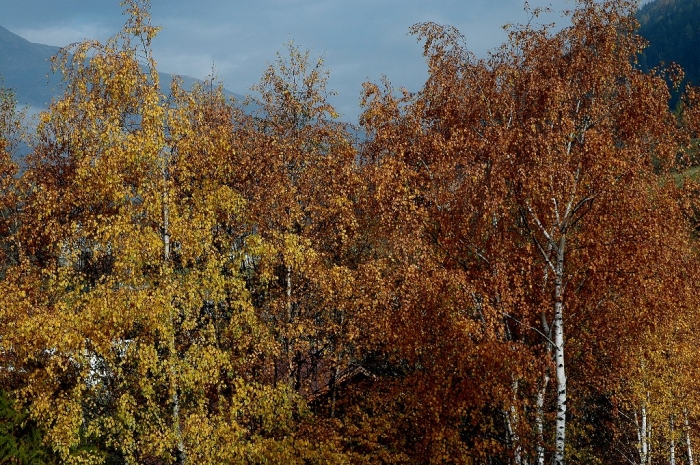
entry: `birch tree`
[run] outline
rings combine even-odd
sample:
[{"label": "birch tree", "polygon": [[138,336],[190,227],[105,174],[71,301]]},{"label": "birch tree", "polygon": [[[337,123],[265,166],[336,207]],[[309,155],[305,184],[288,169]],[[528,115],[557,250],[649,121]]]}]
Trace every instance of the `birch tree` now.
[{"label": "birch tree", "polygon": [[324,65],[294,46],[268,68],[258,87],[262,111],[250,116],[225,99],[212,80],[186,93],[176,78],[169,89],[161,89],[151,48],[158,29],[150,24],[149,1],[130,0],[124,30],[106,43],[77,43],[55,59],[65,78],[65,91],[40,118],[25,172],[19,176],[6,148],[17,123],[7,99],[0,99],[0,381],[61,463],[557,463],[692,463],[698,411],[696,325],[700,303],[696,234],[697,186],[683,164],[700,124],[698,95],[691,86],[677,115],[669,112],[667,74],[639,72],[633,61],[644,44],[634,33],[633,2],[581,0],[568,15],[572,24],[558,31],[537,24],[537,10],[528,25],[510,27],[508,41],[483,60],[471,55],[457,29],[426,22],[411,29],[423,43],[430,77],[419,92],[366,82],[362,96],[365,141],[356,145],[329,102]]},{"label": "birch tree", "polygon": [[3,283],[3,308],[12,309],[11,331],[3,331],[3,341],[26,380],[16,392],[46,434],[45,438],[64,463],[99,463],[108,458],[129,463],[234,463],[249,460],[292,461],[319,455],[334,463],[344,460],[322,445],[294,438],[298,420],[308,415],[302,400],[287,387],[265,382],[266,362],[276,350],[276,343],[255,312],[241,270],[257,241],[254,236],[241,244],[240,237],[246,207],[244,199],[225,182],[218,161],[230,155],[231,126],[214,117],[232,111],[220,93],[201,90],[191,94],[181,91],[176,80],[167,97],[160,87],[150,44],[159,29],[150,24],[147,1],[126,1],[126,28],[105,44],[91,41],[77,44],[59,56],[56,64],[65,77],[65,94],[40,116],[37,140],[23,180],[31,187],[18,233],[26,259],[11,269]]},{"label": "birch tree", "polygon": [[267,248],[252,268],[250,285],[258,312],[269,324],[281,345],[281,354],[275,365],[275,379],[287,383],[296,391],[309,396],[333,381],[339,371],[347,367],[352,355],[345,335],[352,332],[353,274],[349,267],[353,259],[349,252],[356,229],[350,194],[357,183],[353,171],[355,152],[348,133],[328,99],[332,94],[326,87],[329,72],[324,66],[322,59],[312,60],[309,53],[290,43],[286,55],[280,55],[264,74],[259,84],[253,88],[261,94],[261,108],[256,116],[239,114],[236,123],[236,147],[240,155],[235,163],[242,169],[230,178],[250,205],[249,228],[259,234]]},{"label": "birch tree", "polygon": [[[491,322],[500,353],[519,352],[519,361],[530,368],[525,372],[514,369],[507,385],[517,396],[505,396],[502,384],[497,398],[502,411],[523,410],[517,418],[525,427],[519,434],[507,433],[511,460],[544,463],[549,449],[552,462],[563,465],[567,448],[567,411],[572,408],[568,392],[573,384],[606,391],[618,389],[621,376],[609,367],[621,367],[621,341],[633,341],[644,327],[666,320],[662,301],[685,313],[695,305],[682,271],[694,261],[688,224],[682,210],[682,196],[669,176],[684,140],[668,107],[668,88],[659,76],[642,74],[633,64],[644,42],[634,34],[633,3],[581,1],[571,15],[572,25],[558,32],[530,25],[511,29],[508,43],[482,61],[470,54],[457,30],[430,23],[415,25],[413,31],[424,41],[430,76],[421,92],[395,97],[389,87],[367,85],[364,121],[373,136],[369,146],[374,157],[398,174],[392,195],[420,214],[418,240],[433,250],[427,259],[458,270],[472,300],[461,300],[461,308],[471,308],[474,321]],[[550,430],[546,399],[553,399],[552,438],[543,433]],[[505,432],[511,432],[516,416],[505,414]],[[573,367],[567,346],[576,354]],[[469,311],[458,316],[469,322]],[[589,371],[594,358],[599,369]],[[529,386],[518,393],[512,386]]]},{"label": "birch tree", "polygon": [[17,109],[17,103],[11,90],[0,88],[0,209],[1,213],[0,224],[0,235],[2,242],[0,246],[0,269],[4,269],[18,261],[18,247],[12,233],[17,229],[18,214],[22,189],[16,179],[19,168],[15,160],[16,152],[19,145],[26,137],[22,122],[26,117],[25,112]]}]

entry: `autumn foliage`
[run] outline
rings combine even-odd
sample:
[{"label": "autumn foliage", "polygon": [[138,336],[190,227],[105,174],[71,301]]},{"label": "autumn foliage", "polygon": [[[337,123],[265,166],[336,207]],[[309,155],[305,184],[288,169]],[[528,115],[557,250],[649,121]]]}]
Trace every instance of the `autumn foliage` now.
[{"label": "autumn foliage", "polygon": [[[130,0],[125,28],[107,43],[83,42],[66,49],[54,62],[64,75],[65,91],[39,118],[21,171],[10,156],[21,127],[9,93],[0,94],[0,383],[9,396],[2,431],[21,431],[17,418],[41,434],[36,460],[65,463],[462,463],[467,464],[692,463],[700,401],[697,386],[699,275],[695,222],[698,194],[689,164],[700,124],[697,90],[689,88],[677,112],[670,111],[666,70],[642,73],[635,61],[645,43],[635,34],[634,3],[580,1],[569,15],[571,25],[558,31],[531,23],[509,29],[509,41],[482,60],[470,54],[457,29],[432,23],[416,24],[411,31],[423,43],[430,76],[419,93],[394,89],[389,82],[364,84],[359,132],[342,123],[328,101],[327,70],[291,43],[263,75],[254,106],[228,101],[212,81],[186,92],[177,81],[162,89],[150,45],[159,28],[151,26],[147,1]],[[2,448],[0,458],[19,464],[18,449]]]}]

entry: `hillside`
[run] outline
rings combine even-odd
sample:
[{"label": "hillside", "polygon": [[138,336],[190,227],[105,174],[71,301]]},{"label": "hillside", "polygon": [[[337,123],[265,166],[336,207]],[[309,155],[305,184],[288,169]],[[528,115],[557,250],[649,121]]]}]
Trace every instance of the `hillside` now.
[{"label": "hillside", "polygon": [[662,62],[667,63],[674,62],[680,64],[686,72],[686,80],[696,85],[700,84],[700,0],[656,0],[645,5],[638,11],[637,16],[641,26],[639,31],[640,35],[649,40],[649,45],[640,60],[643,68],[647,70],[656,66]]},{"label": "hillside", "polygon": [[[46,108],[52,99],[60,93],[61,85],[61,76],[51,72],[50,58],[59,52],[60,47],[32,43],[0,25],[0,80],[0,85],[12,89],[19,104],[24,105],[29,105],[40,108]],[[203,81],[187,76],[181,76],[185,88],[190,89],[195,83]],[[174,75],[166,73],[159,73],[160,78],[163,88],[167,88]],[[225,94],[242,102],[244,96],[226,90]]]},{"label": "hillside", "polygon": [[51,73],[50,57],[58,53],[59,47],[32,43],[0,26],[0,74],[4,79],[4,86],[13,90],[18,101],[22,103],[38,107],[46,107],[52,96],[56,91],[61,78]]}]

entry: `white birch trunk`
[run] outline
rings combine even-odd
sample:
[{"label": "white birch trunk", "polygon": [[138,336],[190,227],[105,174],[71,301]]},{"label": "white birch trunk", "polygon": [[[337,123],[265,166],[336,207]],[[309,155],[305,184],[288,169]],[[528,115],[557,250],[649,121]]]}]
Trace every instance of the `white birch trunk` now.
[{"label": "white birch trunk", "polygon": [[641,465],[647,465],[649,454],[649,446],[648,441],[649,437],[649,433],[647,425],[647,414],[646,407],[644,404],[641,408],[641,425],[639,422],[636,410],[635,413],[635,421],[638,439],[638,452]]},{"label": "white birch trunk", "polygon": [[[514,403],[511,405],[506,413],[506,424],[508,435],[508,440],[512,448],[513,448],[514,460],[515,465],[524,465],[522,454],[522,447],[520,443],[520,439],[518,433],[519,421],[519,417]],[[513,384],[513,394],[514,402],[517,398],[518,383],[516,380]]]},{"label": "white birch trunk", "polygon": [[[293,340],[289,335],[285,336],[286,342],[286,354],[288,358],[288,380],[290,387],[297,388],[298,380],[296,366],[296,359],[293,354],[295,350]],[[285,265],[286,281],[286,290],[285,288],[286,299],[287,323],[291,325],[294,317],[293,315],[292,294],[292,272],[291,265]]]},{"label": "white birch trunk", "polygon": [[670,465],[676,465],[675,452],[675,439],[674,416],[672,413],[670,416],[670,439],[669,462]]},{"label": "white birch trunk", "polygon": [[520,448],[519,439],[515,430],[513,422],[513,416],[516,415],[515,411],[514,406],[511,406],[509,411],[506,412],[505,416],[506,418],[507,440],[513,449],[514,459],[515,465],[523,465],[521,452]]},{"label": "white birch trunk", "polygon": [[692,448],[690,434],[690,430],[687,412],[687,409],[684,409],[684,414],[685,432],[687,449],[688,461],[688,465],[694,465],[693,458]]},{"label": "white birch trunk", "polygon": [[[537,465],[545,465],[544,428],[544,403],[550,379],[550,374],[549,367],[545,366],[542,383],[538,392],[536,402],[536,418],[537,440]],[[551,357],[552,349],[551,336],[552,338],[551,329],[545,311],[540,313],[540,318],[543,332],[546,337],[546,353],[548,358]],[[546,289],[549,272],[549,267],[545,265],[544,272],[544,276],[543,289]],[[549,254],[554,244],[549,240],[548,249]]]},{"label": "white birch trunk", "polygon": [[564,309],[563,297],[565,285],[563,278],[564,274],[564,258],[566,241],[566,237],[562,236],[559,241],[557,252],[557,257],[555,278],[554,303],[554,320],[553,324],[554,346],[556,369],[557,394],[556,429],[554,463],[556,465],[564,465],[565,461],[565,448],[567,387],[565,366],[563,313]]},{"label": "white birch trunk", "polygon": [[[537,441],[537,446],[536,450],[537,454],[537,465],[545,465],[544,429],[544,406],[546,394],[550,379],[549,367],[545,367],[542,383],[538,391],[536,401],[536,417]],[[543,329],[548,338],[551,338],[550,328],[546,319],[546,315],[542,312],[541,319]],[[551,356],[552,344],[548,342],[546,344],[548,357]]]},{"label": "white birch trunk", "polygon": [[647,421],[647,465],[651,465],[652,461],[652,444],[651,440],[652,436],[652,426],[651,422],[648,418]]},{"label": "white birch trunk", "polygon": [[[572,197],[563,216],[564,222],[560,216],[557,200],[553,199],[556,220],[551,231],[547,230],[534,212],[531,206],[526,202],[526,207],[538,228],[546,239],[545,248],[533,235],[534,241],[547,265],[554,275],[553,306],[553,319],[551,327],[553,331],[549,334],[546,316],[542,316],[542,323],[546,333],[548,351],[553,351],[555,366],[556,392],[556,406],[555,443],[553,461],[553,465],[565,465],[567,386],[564,345],[565,341],[564,326],[564,295],[566,287],[565,272],[566,234],[567,225],[579,207],[574,206]],[[538,463],[544,463],[543,450],[538,450]],[[545,269],[545,287],[548,274]]]}]

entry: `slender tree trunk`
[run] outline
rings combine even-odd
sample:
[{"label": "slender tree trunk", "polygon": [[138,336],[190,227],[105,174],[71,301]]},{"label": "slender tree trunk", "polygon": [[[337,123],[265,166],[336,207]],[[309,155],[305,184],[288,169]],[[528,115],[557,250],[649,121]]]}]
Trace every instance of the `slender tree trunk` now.
[{"label": "slender tree trunk", "polygon": [[[551,270],[554,278],[553,301],[553,319],[550,333],[546,315],[541,315],[542,325],[545,331],[548,354],[552,352],[555,364],[556,394],[556,413],[554,453],[552,461],[554,465],[565,465],[567,395],[567,382],[565,365],[564,296],[566,287],[565,270],[566,238],[566,226],[576,212],[571,199],[563,217],[565,221],[561,220],[556,199],[553,199],[556,220],[551,231],[547,231],[527,201],[524,208],[531,216],[539,229],[546,239],[546,250],[534,235],[534,241],[546,262],[546,266]],[[538,452],[538,462],[542,463],[544,459],[544,450]],[[549,271],[545,268],[544,285],[546,290]],[[544,391],[541,399],[544,405]]]},{"label": "slender tree trunk", "polygon": [[672,413],[670,416],[670,436],[669,465],[676,465],[675,454],[675,445],[674,416]]},{"label": "slender tree trunk", "polygon": [[641,465],[647,465],[649,454],[649,441],[650,434],[647,421],[647,414],[646,405],[644,404],[641,408],[641,425],[635,410],[635,421],[638,439],[638,451]]},{"label": "slender tree trunk", "polygon": [[651,465],[652,463],[652,424],[649,418],[647,420],[647,465]]},{"label": "slender tree trunk", "polygon": [[518,425],[519,420],[517,412],[515,406],[511,404],[510,410],[510,414],[513,422],[512,437],[512,441],[514,445],[514,459],[516,465],[524,465],[522,454],[522,447],[519,436],[518,432],[519,424]]},{"label": "slender tree trunk", "polygon": [[163,251],[163,259],[165,263],[168,263],[170,258],[170,245],[169,224],[169,220],[168,197],[167,192],[163,192],[163,244],[164,242]]},{"label": "slender tree trunk", "polygon": [[[178,356],[176,351],[175,334],[175,317],[172,307],[170,313],[170,327],[171,331],[169,344],[170,358],[170,384],[173,420],[173,430],[176,442],[177,451],[176,464],[184,464],[186,461],[184,442],[180,425],[180,420],[179,389],[177,381],[177,368],[176,368]],[[163,205],[163,256],[164,264],[168,264],[170,259],[171,251],[169,228],[169,207],[168,184],[169,177],[168,160],[163,158],[163,193],[162,197]]]},{"label": "slender tree trunk", "polygon": [[[548,386],[551,377],[550,368],[545,366],[542,382],[537,394],[536,405],[537,450],[537,465],[545,465],[544,428],[544,404]],[[540,318],[543,331],[547,338],[546,345],[547,363],[552,352],[551,335],[551,328],[548,322],[546,312],[540,312]],[[549,267],[545,267],[544,272],[544,278],[543,289],[546,289],[549,271]],[[551,241],[548,248],[551,252]]]},{"label": "slender tree trunk", "polygon": [[508,433],[508,441],[511,447],[512,447],[514,460],[515,465],[523,465],[522,448],[518,432],[519,424],[519,417],[515,405],[515,401],[517,398],[518,382],[517,380],[513,382],[513,399],[514,403],[510,405],[509,409],[505,413],[507,433]]},{"label": "slender tree trunk", "polygon": [[[332,389],[331,410],[330,414],[331,418],[335,417],[337,393],[337,384],[338,376],[340,371],[339,367],[343,356],[342,350],[339,350],[339,346],[338,339],[334,336],[332,340],[333,365],[332,372]],[[345,316],[345,312],[342,311],[338,312],[336,311],[335,315],[337,316],[336,322],[337,322],[341,332],[344,326]]]},{"label": "slender tree trunk", "polygon": [[331,401],[330,418],[334,418],[335,416],[336,401],[337,393],[337,389],[338,367],[335,363],[332,370],[331,379]]},{"label": "slender tree trunk", "polygon": [[537,465],[545,465],[544,429],[544,404],[547,387],[550,379],[549,373],[545,371],[542,384],[538,392],[536,402],[536,412],[537,444]]},{"label": "slender tree trunk", "polygon": [[[291,355],[295,345],[287,333],[285,336],[285,352],[287,359],[287,370],[288,368],[287,378],[289,385],[296,390],[298,389],[297,384],[298,379],[297,375],[296,356]],[[292,322],[294,317],[293,313],[292,296],[292,272],[291,265],[285,265],[285,288],[286,300],[287,324],[291,327]]]},{"label": "slender tree trunk", "polygon": [[688,418],[687,409],[684,408],[684,414],[685,432],[687,449],[688,461],[688,465],[694,465],[693,458],[692,448],[690,434],[690,430]]},{"label": "slender tree trunk", "polygon": [[637,443],[637,449],[640,460],[639,463],[642,465],[645,458],[646,446],[644,442],[646,437],[645,424],[644,417],[640,426],[640,424],[636,409],[635,408],[634,416],[635,424],[635,428],[637,435],[638,442]]},{"label": "slender tree trunk", "polygon": [[296,350],[293,358],[294,366],[294,382],[293,387],[296,392],[300,392],[301,390],[302,367],[303,359],[301,352],[298,350]]},{"label": "slender tree trunk", "polygon": [[563,234],[559,241],[557,252],[557,257],[555,278],[554,303],[554,320],[553,324],[555,361],[556,365],[557,397],[556,427],[554,465],[564,465],[565,461],[565,446],[567,398],[567,384],[565,367],[564,340],[564,321],[563,317],[564,305],[564,293],[565,287],[564,278],[564,259],[566,242],[566,238]]}]

